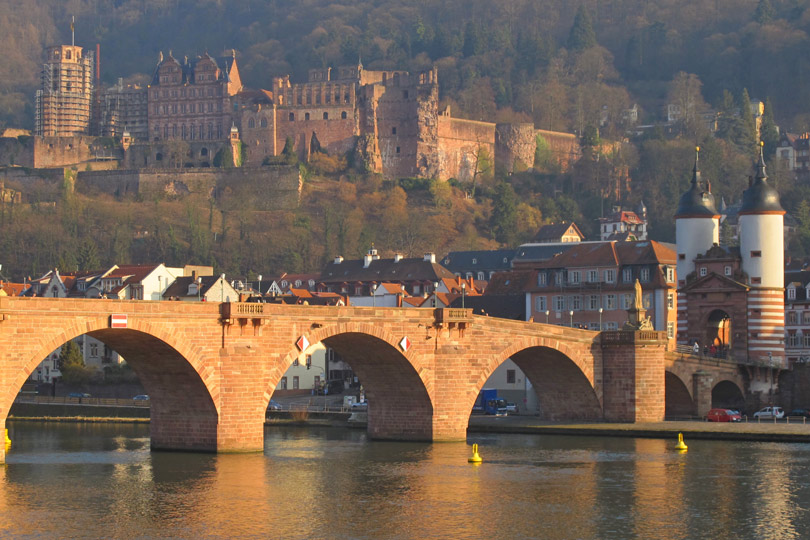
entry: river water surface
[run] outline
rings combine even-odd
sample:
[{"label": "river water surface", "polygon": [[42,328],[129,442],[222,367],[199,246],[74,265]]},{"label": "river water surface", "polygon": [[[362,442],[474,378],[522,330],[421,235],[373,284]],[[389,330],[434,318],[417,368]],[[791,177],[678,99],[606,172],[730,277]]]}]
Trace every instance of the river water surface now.
[{"label": "river water surface", "polygon": [[[0,465],[0,538],[134,538],[401,539],[693,539],[787,539],[810,538],[810,445],[798,444],[690,441],[687,454],[674,451],[674,441],[623,438],[481,434],[465,443],[419,444],[369,441],[362,430],[268,427],[263,454],[225,455],[149,452],[148,425],[8,423],[13,444],[4,467]],[[478,443],[483,465],[468,464],[472,442]]]}]

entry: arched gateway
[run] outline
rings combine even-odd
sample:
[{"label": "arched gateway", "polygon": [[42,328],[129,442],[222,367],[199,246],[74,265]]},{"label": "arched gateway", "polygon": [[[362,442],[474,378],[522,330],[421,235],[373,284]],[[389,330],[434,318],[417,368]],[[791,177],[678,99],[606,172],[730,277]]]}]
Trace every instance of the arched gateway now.
[{"label": "arched gateway", "polygon": [[45,356],[70,339],[87,333],[121,353],[139,376],[152,400],[152,448],[230,452],[262,450],[266,406],[285,371],[307,344],[322,342],[344,356],[362,379],[371,403],[369,433],[374,438],[416,440],[464,440],[473,402],[489,376],[506,358],[512,358],[525,372],[537,391],[543,414],[552,419],[601,418],[613,421],[661,420],[663,416],[665,334],[658,332],[598,332],[472,315],[471,310],[371,308],[225,303],[200,303],[5,297],[0,298],[0,428],[4,427],[8,411],[22,385]]}]

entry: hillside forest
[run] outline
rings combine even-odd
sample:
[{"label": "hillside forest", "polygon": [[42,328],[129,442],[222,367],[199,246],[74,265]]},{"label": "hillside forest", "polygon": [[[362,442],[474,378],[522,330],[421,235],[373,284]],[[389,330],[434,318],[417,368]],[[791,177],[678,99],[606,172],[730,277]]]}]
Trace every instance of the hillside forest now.
[{"label": "hillside forest", "polygon": [[[496,3],[479,0],[296,0],[0,0],[0,127],[33,128],[33,101],[45,46],[71,42],[70,19],[75,16],[76,45],[92,48],[100,43],[102,84],[148,81],[161,51],[182,56],[235,50],[245,86],[268,87],[271,76],[289,73],[294,81],[305,81],[308,68],[362,63],[366,69],[404,69],[413,72],[438,66],[441,105],[450,105],[453,116],[493,122],[532,122],[537,128],[575,133],[582,138],[583,158],[566,171],[539,145],[533,168],[504,178],[482,157],[474,184],[414,179],[383,180],[353,168],[347,157],[318,154],[300,166],[305,180],[299,209],[269,213],[245,200],[238,204],[203,198],[119,199],[73,189],[69,173],[63,186],[44,186],[17,205],[4,201],[0,207],[0,245],[4,251],[2,274],[19,279],[57,267],[70,271],[123,262],[201,263],[248,278],[258,273],[316,271],[335,255],[359,257],[373,243],[385,256],[397,251],[415,257],[425,252],[512,247],[529,240],[543,223],[575,220],[589,240],[598,237],[598,219],[617,204],[634,210],[642,200],[649,211],[651,239],[674,242],[673,213],[691,178],[696,146],[700,147],[700,167],[717,198],[729,205],[741,199],[762,139],[769,173],[798,229],[789,246],[792,257],[810,255],[810,186],[773,159],[780,132],[810,132],[810,0],[505,0]],[[765,104],[759,136],[749,103],[755,99]],[[677,122],[664,126],[667,104],[678,104],[684,112]],[[635,129],[625,111],[637,107],[637,125],[658,125],[644,130]],[[718,111],[716,130],[710,130],[701,113]]]}]

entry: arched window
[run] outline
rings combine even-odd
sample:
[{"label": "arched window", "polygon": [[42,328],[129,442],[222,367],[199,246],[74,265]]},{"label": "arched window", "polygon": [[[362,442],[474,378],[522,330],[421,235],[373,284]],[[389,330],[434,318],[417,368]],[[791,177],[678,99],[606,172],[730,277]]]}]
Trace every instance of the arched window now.
[{"label": "arched window", "polygon": [[289,113],[289,121],[292,122],[295,120],[295,114],[293,113]]},{"label": "arched window", "polygon": [[208,155],[208,149],[205,147],[203,147],[200,152],[200,155],[203,157]]},{"label": "arched window", "polygon": [[346,111],[342,111],[341,114],[341,119],[346,119],[347,117],[347,113]]},{"label": "arched window", "polygon": [[328,120],[328,112],[324,112],[323,114],[323,118],[324,120]]},{"label": "arched window", "polygon": [[306,113],[305,114],[305,120],[310,120],[310,113],[308,112]]},{"label": "arched window", "polygon": [[252,118],[250,118],[248,123],[248,127],[251,128],[255,128],[255,120]]},{"label": "arched window", "polygon": [[69,50],[67,50],[65,55],[65,59],[71,59],[71,51]]},{"label": "arched window", "polygon": [[266,118],[262,118],[260,122],[260,126],[263,128],[266,128],[267,126],[267,120]]}]

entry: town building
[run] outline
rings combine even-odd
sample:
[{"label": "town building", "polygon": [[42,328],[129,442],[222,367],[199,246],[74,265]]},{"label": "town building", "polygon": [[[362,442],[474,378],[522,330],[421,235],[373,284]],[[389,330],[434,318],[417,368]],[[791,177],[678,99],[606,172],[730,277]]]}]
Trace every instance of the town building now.
[{"label": "town building", "polygon": [[441,259],[443,266],[455,275],[467,279],[472,278],[479,282],[488,282],[495,273],[511,270],[511,261],[515,254],[515,249],[501,249],[499,250],[480,250],[451,252]]},{"label": "town building", "polygon": [[362,259],[346,260],[338,256],[323,269],[315,289],[320,292],[333,292],[354,297],[371,296],[373,290],[382,283],[398,284],[408,296],[419,296],[433,291],[440,280],[447,278],[455,280],[455,276],[445,268],[436,262],[435,254],[427,253],[421,258],[406,258],[399,254],[390,259],[381,259],[373,246]]},{"label": "town building", "polygon": [[537,263],[534,268],[534,278],[525,291],[528,318],[537,322],[597,330],[620,330],[628,319],[627,310],[634,305],[636,280],[640,283],[642,291],[642,305],[649,315],[654,330],[665,331],[674,344],[676,325],[676,253],[671,247],[655,241],[633,242],[613,242],[580,243],[546,261]]},{"label": "town building", "polygon": [[543,225],[532,240],[533,243],[558,243],[581,242],[585,239],[584,235],[575,223],[562,222]]},{"label": "town building", "polygon": [[613,208],[611,214],[605,217],[599,218],[600,226],[600,238],[602,241],[621,240],[619,241],[633,240],[642,241],[647,239],[647,226],[648,224],[646,206],[641,201],[637,212],[622,209],[621,205]]}]

